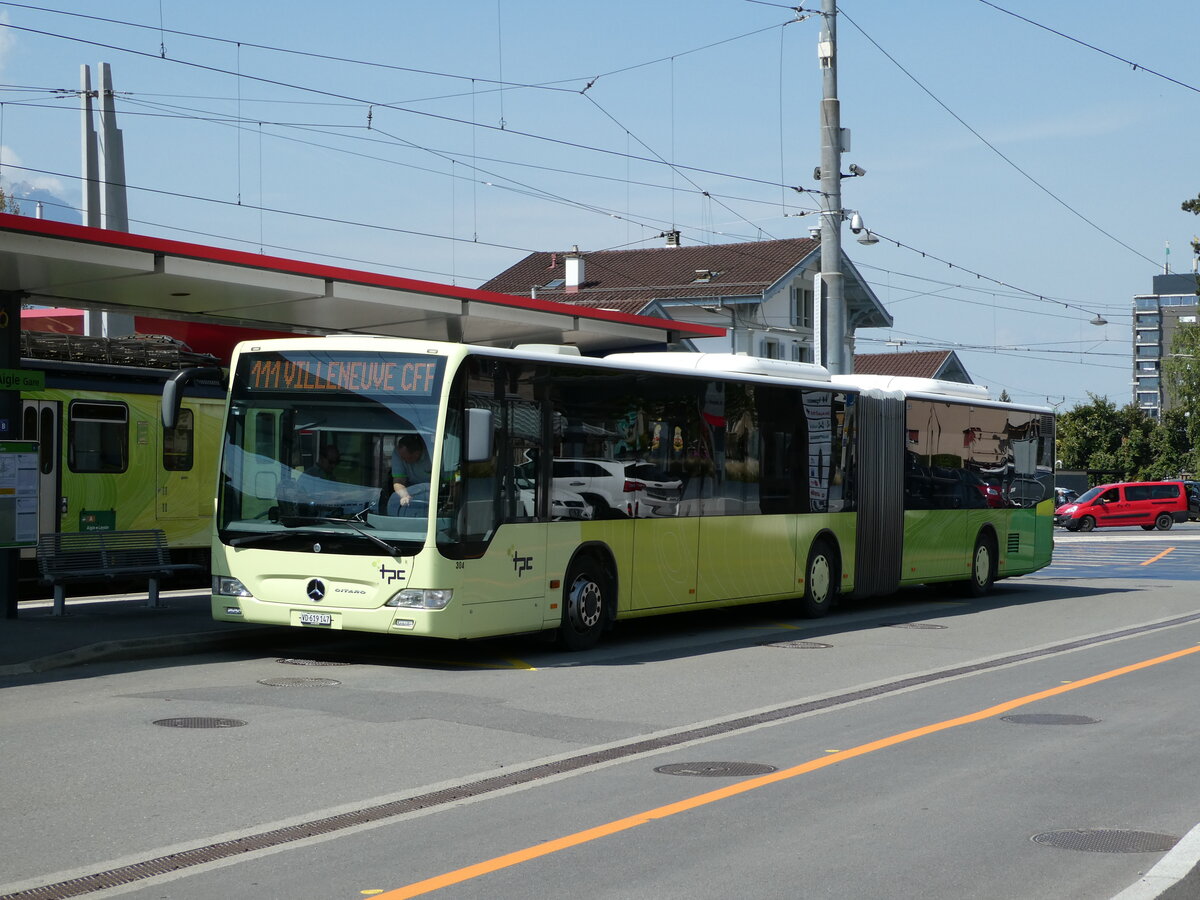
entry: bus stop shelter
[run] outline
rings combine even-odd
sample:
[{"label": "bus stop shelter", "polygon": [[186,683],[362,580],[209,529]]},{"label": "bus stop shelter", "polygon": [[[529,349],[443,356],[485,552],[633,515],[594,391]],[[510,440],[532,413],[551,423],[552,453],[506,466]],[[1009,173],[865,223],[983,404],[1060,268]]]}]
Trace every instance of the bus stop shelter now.
[{"label": "bus stop shelter", "polygon": [[[525,343],[573,344],[586,354],[659,347],[687,338],[724,336],[721,328],[491,292],[259,254],[0,213],[0,440],[16,437],[21,386],[20,311],[23,305],[67,307],[118,314],[140,314],[307,334],[354,333],[459,342],[501,347]],[[0,549],[0,591],[7,593],[6,617],[16,616],[17,550]]]}]

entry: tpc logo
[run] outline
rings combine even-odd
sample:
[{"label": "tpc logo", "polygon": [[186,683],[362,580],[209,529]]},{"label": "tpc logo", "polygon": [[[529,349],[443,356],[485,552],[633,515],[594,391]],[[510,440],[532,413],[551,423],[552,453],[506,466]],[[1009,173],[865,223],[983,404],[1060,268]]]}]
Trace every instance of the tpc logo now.
[{"label": "tpc logo", "polygon": [[519,556],[515,550],[513,553],[514,570],[520,578],[524,572],[533,570],[533,556]]}]

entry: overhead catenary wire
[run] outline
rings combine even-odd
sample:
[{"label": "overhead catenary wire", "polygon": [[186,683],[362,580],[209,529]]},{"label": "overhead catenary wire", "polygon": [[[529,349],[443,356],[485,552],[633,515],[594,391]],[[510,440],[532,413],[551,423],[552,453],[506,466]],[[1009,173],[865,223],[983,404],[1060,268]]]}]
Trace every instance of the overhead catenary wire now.
[{"label": "overhead catenary wire", "polygon": [[979,0],[982,4],[1060,37],[1130,66],[1135,71],[1142,71],[1194,92],[1200,93],[1200,87],[1195,86],[1159,72],[1145,65],[1123,57],[1045,25],[1027,17],[1011,11],[986,0]]},{"label": "overhead catenary wire", "polygon": [[[711,173],[713,174],[726,175],[726,173]],[[677,190],[684,190],[684,188],[677,188]],[[757,181],[764,182],[765,185],[767,183],[761,180],[757,180]],[[536,188],[534,189],[540,191],[540,188]],[[436,236],[443,236],[444,239],[444,235],[433,235]],[[288,215],[287,212],[284,212],[284,215]],[[492,245],[495,246],[504,246],[502,245]],[[995,283],[999,283],[1003,284],[1003,282],[997,282]],[[636,157],[639,158],[643,158],[644,161],[644,157]],[[1032,292],[1025,292],[1028,293],[1032,294]],[[668,191],[671,188],[667,188]],[[197,198],[200,199],[204,199],[202,198]],[[360,101],[356,101],[354,102],[358,102]],[[961,268],[961,266],[958,267]],[[277,211],[279,210],[274,210]],[[1041,295],[1036,295],[1039,296]],[[1041,298],[1044,299],[1046,298]]]},{"label": "overhead catenary wire", "polygon": [[1073,207],[1026,171],[956,113],[868,34],[851,18],[839,9],[839,13],[882,54],[936,103],[1002,160],[1032,184],[1065,209],[1095,230],[1135,255],[1157,267],[1158,263],[1107,231]]},{"label": "overhead catenary wire", "polygon": [[[211,73],[238,77],[273,86],[359,103],[365,108],[384,109],[443,122],[478,128],[603,155],[624,158],[627,154],[620,151],[510,128],[473,122],[458,117],[424,111],[290,82],[237,72],[217,66],[171,57],[163,61]],[[99,41],[22,26],[6,24],[9,29],[101,48],[145,58],[160,59],[155,55],[131,48]],[[703,168],[673,162],[673,168],[778,188],[779,184],[773,180]],[[657,165],[667,165],[657,158],[631,155],[632,160]],[[818,190],[787,184],[794,192],[820,194]]]}]

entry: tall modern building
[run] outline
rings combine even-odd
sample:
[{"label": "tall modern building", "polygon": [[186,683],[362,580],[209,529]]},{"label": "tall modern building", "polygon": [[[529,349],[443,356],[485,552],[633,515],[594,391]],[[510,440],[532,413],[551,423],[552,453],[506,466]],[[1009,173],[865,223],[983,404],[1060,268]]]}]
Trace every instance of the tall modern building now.
[{"label": "tall modern building", "polygon": [[1133,380],[1134,402],[1148,415],[1156,419],[1170,405],[1161,377],[1161,364],[1170,354],[1175,333],[1182,324],[1197,324],[1200,279],[1195,273],[1158,275],[1153,278],[1153,293],[1135,296],[1133,328]]}]

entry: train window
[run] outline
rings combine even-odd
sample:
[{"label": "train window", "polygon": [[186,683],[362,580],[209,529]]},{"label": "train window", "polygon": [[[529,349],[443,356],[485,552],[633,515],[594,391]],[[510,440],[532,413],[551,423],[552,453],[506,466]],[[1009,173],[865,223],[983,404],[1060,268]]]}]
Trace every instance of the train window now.
[{"label": "train window", "polygon": [[71,401],[68,410],[68,464],[70,471],[78,473],[120,473],[128,469],[128,407],[123,403],[107,403],[80,401]]},{"label": "train window", "polygon": [[192,410],[181,408],[175,428],[163,428],[163,468],[167,471],[190,471],[193,465],[194,429],[194,415]]}]

